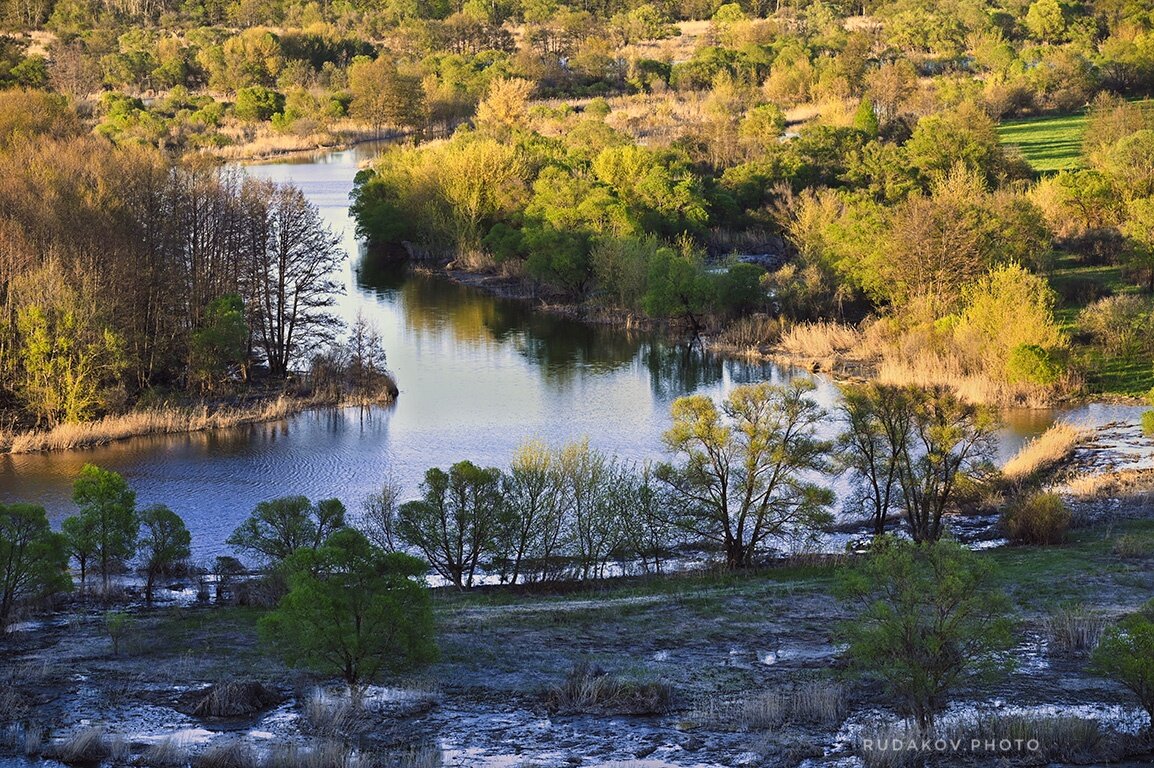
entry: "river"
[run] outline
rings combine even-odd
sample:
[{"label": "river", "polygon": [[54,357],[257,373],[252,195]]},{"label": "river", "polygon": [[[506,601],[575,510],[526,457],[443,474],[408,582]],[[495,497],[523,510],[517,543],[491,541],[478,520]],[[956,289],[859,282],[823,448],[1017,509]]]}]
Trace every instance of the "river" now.
[{"label": "river", "polygon": [[[386,479],[395,480],[414,496],[425,469],[467,459],[483,465],[505,465],[519,443],[535,437],[555,445],[585,437],[598,448],[633,459],[659,458],[672,400],[689,392],[719,396],[742,382],[786,379],[791,373],[773,365],[728,360],[648,335],[594,326],[531,311],[528,307],[439,279],[384,267],[363,256],[348,215],[348,196],[357,167],[371,157],[371,146],[248,168],[253,176],[299,185],[351,254],[341,274],[345,290],[336,311],[348,321],[360,313],[378,326],[402,393],[392,408],[317,410],[274,423],[185,435],[143,437],[93,449],[30,455],[0,455],[0,501],[25,500],[45,505],[54,524],[75,511],[70,501],[70,484],[83,464],[90,462],[122,473],[137,492],[139,504],[164,503],[184,517],[193,535],[194,559],[202,562],[226,551],[225,538],[259,501],[291,494],[341,498],[352,512]],[[1053,421],[1054,411],[1011,412],[999,449],[1005,455]],[[1089,423],[1136,418],[1136,408],[1090,405],[1071,415]],[[834,404],[837,388],[819,376],[815,397],[827,407]]]}]

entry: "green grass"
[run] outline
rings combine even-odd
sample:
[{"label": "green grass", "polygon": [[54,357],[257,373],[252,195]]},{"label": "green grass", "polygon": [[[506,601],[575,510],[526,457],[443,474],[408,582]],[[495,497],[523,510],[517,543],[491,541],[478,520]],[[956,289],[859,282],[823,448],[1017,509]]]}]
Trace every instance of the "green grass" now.
[{"label": "green grass", "polygon": [[1045,174],[1068,168],[1078,167],[1081,163],[1082,138],[1088,121],[1084,112],[1069,115],[1028,118],[1002,122],[997,129],[999,137],[1004,145],[1018,148],[1026,160],[1037,173]]}]

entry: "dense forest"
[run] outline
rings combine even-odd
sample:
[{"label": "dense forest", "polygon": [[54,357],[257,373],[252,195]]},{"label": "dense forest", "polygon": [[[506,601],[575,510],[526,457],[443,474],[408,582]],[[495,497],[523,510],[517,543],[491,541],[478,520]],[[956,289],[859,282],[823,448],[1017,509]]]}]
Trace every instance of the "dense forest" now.
[{"label": "dense forest", "polygon": [[[971,400],[1037,404],[1080,392],[1140,395],[1154,385],[1148,330],[1154,316],[1154,114],[1143,100],[1154,81],[1154,17],[1141,3],[951,2],[721,4],[391,3],[120,3],[8,0],[0,5],[0,179],[0,368],[10,424],[54,426],[165,399],[167,392],[218,394],[239,391],[254,371],[280,381],[292,370],[384,369],[371,327],[360,327],[347,343],[327,310],[338,290],[329,273],[344,256],[300,192],[254,182],[214,161],[382,135],[407,135],[361,176],[352,206],[361,232],[372,242],[404,244],[412,256],[520,279],[533,295],[579,306],[589,315],[643,318],[684,326],[730,348],[784,351],[826,368],[852,357],[892,383],[951,383]],[[1048,166],[1007,141],[1007,121],[1067,114],[1077,130],[1054,140]]]}]

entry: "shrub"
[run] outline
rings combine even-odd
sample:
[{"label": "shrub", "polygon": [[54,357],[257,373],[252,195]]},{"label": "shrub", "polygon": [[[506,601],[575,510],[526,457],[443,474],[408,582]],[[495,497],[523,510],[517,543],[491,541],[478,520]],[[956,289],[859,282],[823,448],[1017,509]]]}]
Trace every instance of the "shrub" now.
[{"label": "shrub", "polygon": [[1148,436],[1154,436],[1154,410],[1146,411],[1142,414],[1141,421],[1143,433]]},{"label": "shrub", "polygon": [[1085,332],[1089,334],[1111,355],[1123,356],[1136,353],[1141,345],[1148,343],[1148,335],[1151,319],[1151,301],[1133,294],[1124,294],[1104,298],[1086,307],[1078,314],[1078,325]]},{"label": "shrub", "polygon": [[1097,673],[1117,680],[1135,693],[1154,724],[1154,621],[1143,611],[1124,618],[1104,633],[1093,654],[1091,668]]},{"label": "shrub", "polygon": [[1046,545],[1058,544],[1065,541],[1073,516],[1059,495],[1051,492],[1033,494],[1022,502],[1011,506],[1003,513],[1002,526],[1010,540],[1015,544]]},{"label": "shrub", "polygon": [[285,96],[278,92],[263,86],[252,86],[238,90],[234,109],[234,113],[236,117],[243,120],[262,121],[270,120],[274,114],[281,112],[284,108]]},{"label": "shrub", "polygon": [[1023,382],[1043,386],[1050,386],[1058,382],[1063,372],[1063,368],[1052,353],[1040,346],[1031,344],[1023,344],[1015,347],[1011,352],[1006,364],[1007,377],[1013,383]]}]

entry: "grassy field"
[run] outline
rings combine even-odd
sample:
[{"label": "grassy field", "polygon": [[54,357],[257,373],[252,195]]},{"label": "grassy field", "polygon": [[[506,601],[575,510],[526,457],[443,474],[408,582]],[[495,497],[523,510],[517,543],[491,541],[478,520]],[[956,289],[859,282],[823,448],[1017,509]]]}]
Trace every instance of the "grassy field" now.
[{"label": "grassy field", "polygon": [[1052,173],[1065,168],[1078,167],[1081,163],[1081,147],[1087,119],[1083,112],[1064,116],[1049,116],[1006,121],[998,126],[998,133],[1003,145],[1018,148],[1036,172],[1044,174]]}]

